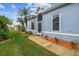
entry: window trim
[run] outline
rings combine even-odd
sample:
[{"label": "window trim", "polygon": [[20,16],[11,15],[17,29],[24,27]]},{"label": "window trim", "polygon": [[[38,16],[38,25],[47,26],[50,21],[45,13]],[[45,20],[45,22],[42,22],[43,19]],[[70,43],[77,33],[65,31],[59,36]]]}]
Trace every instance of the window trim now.
[{"label": "window trim", "polygon": [[53,17],[57,14],[59,14],[59,30],[55,31],[57,30],[53,30],[53,20],[52,23],[52,28],[53,32],[61,32],[61,13],[55,13],[54,15],[53,13]]}]

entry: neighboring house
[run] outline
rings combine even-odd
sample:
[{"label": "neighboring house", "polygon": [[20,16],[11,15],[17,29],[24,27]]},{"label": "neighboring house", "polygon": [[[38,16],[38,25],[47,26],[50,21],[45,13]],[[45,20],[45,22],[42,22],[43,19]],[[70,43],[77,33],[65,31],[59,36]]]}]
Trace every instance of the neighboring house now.
[{"label": "neighboring house", "polygon": [[[38,13],[38,16],[32,19],[31,21],[28,21],[28,24],[30,22],[30,24],[28,26],[30,25],[30,28],[29,29],[33,31],[33,32],[37,34],[38,33],[43,33],[41,34],[46,35],[51,38],[57,38],[61,39],[65,41],[72,42],[70,41],[75,42],[77,41],[79,44],[79,4],[77,3],[67,4],[69,3],[64,3],[62,4],[57,4],[48,9]],[[34,23],[32,26],[35,28],[31,28],[31,24]]]}]

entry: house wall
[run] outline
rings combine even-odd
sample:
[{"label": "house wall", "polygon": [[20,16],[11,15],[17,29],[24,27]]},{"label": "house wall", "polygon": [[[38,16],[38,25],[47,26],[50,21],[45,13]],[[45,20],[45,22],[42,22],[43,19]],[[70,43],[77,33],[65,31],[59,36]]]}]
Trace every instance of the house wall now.
[{"label": "house wall", "polygon": [[43,21],[42,26],[42,32],[44,35],[48,35],[50,37],[55,37],[65,40],[70,41],[74,41],[75,43],[76,39],[78,43],[79,41],[79,36],[77,36],[65,35],[61,34],[63,35],[59,34],[55,34],[51,33],[54,32],[52,28],[53,28],[52,22],[53,20],[53,15],[57,14],[55,13],[60,13],[60,31],[55,33],[62,33],[73,34],[78,34],[79,35],[79,19],[78,21],[79,17],[79,4],[75,3],[77,4],[73,4],[67,5],[63,7],[57,9],[48,13],[43,15],[43,18],[42,23]]},{"label": "house wall", "polygon": [[30,31],[31,29],[31,21],[27,21],[27,29],[25,30]]},{"label": "house wall", "polygon": [[[38,26],[37,22],[37,18],[35,18],[27,22],[27,31],[32,31],[34,34],[37,33],[38,27],[36,26]],[[31,22],[35,23],[34,24],[34,29],[35,30],[31,29]]]}]

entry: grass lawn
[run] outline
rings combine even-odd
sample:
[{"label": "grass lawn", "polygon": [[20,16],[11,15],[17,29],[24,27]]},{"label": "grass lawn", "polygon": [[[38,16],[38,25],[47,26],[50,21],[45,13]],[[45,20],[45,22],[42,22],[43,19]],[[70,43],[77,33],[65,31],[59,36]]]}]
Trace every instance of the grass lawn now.
[{"label": "grass lawn", "polygon": [[0,41],[0,56],[21,56],[19,55],[24,56],[54,56],[57,54],[52,53],[49,51],[40,46],[35,43],[31,41],[27,38],[26,38],[21,35],[18,34],[14,35],[12,32],[12,36],[14,36],[12,39],[8,40],[5,41],[7,42],[1,43]]}]

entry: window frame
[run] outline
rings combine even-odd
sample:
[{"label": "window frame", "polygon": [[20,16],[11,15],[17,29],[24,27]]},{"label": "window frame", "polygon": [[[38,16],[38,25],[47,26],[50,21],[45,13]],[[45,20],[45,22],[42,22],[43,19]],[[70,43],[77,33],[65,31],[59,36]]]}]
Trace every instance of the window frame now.
[{"label": "window frame", "polygon": [[[52,30],[55,32],[60,32],[61,30],[61,13],[57,13],[53,14],[52,26]],[[59,30],[54,30],[53,27],[54,25],[53,24],[54,16],[57,16],[55,15],[59,15]]]}]

